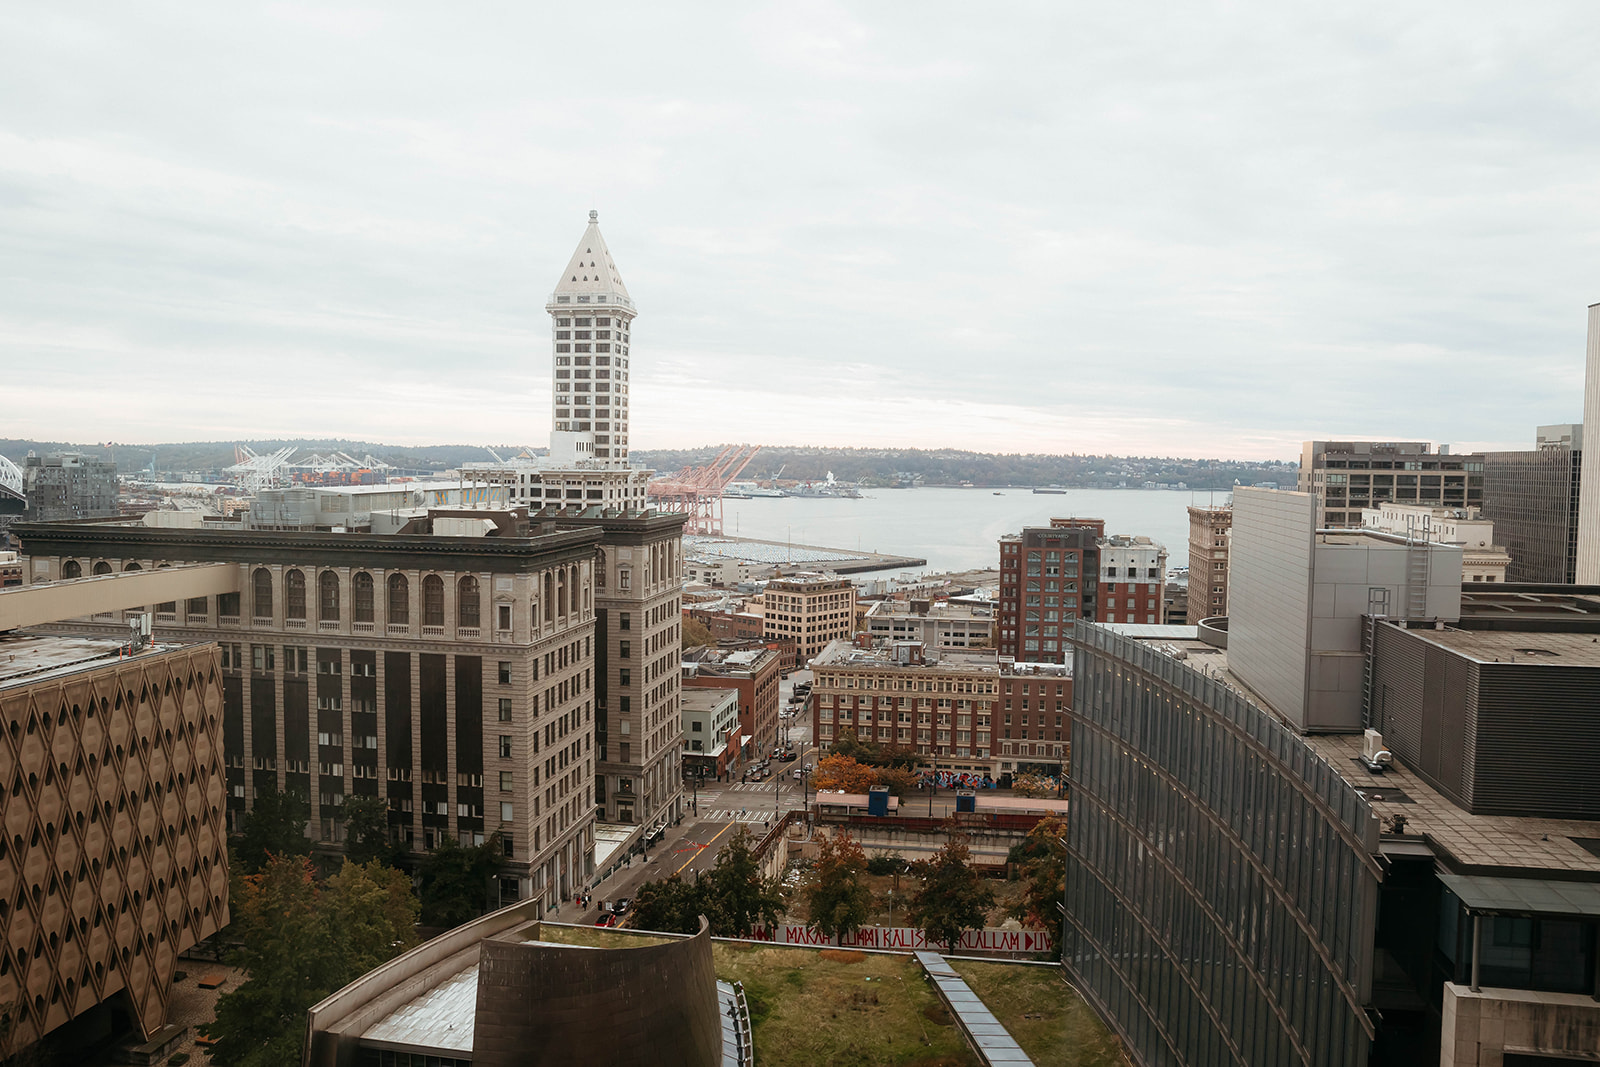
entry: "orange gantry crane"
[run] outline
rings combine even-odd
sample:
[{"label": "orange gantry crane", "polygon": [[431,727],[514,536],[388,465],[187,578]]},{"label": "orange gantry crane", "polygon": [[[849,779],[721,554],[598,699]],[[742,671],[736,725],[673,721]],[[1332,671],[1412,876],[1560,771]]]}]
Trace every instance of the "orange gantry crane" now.
[{"label": "orange gantry crane", "polygon": [[681,512],[689,516],[684,533],[717,536],[722,535],[722,494],[724,488],[741,474],[763,446],[736,445],[727,447],[707,466],[687,469],[652,482],[647,487],[647,495],[661,510]]}]

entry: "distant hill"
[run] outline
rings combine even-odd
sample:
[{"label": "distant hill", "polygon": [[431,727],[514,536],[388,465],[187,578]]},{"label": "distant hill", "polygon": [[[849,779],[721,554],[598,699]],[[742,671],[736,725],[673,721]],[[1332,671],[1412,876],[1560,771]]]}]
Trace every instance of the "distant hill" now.
[{"label": "distant hill", "polygon": [[[0,438],[0,453],[20,464],[28,452],[75,451],[114,459],[122,472],[146,469],[155,461],[155,469],[163,471],[202,471],[222,469],[235,463],[235,442],[194,442],[135,445],[116,443],[80,444]],[[265,455],[286,446],[322,453],[341,450],[359,461],[368,455],[400,468],[446,470],[466,462],[489,461],[493,458],[484,446],[464,445],[398,446],[340,439],[282,439],[238,441]],[[493,450],[505,458],[523,449],[523,445],[493,445]]]},{"label": "distant hill", "polygon": [[[1043,486],[1084,487],[1152,482],[1183,483],[1198,490],[1267,481],[1293,486],[1296,466],[1290,462],[1088,455],[996,454],[949,450],[765,446],[741,478],[767,480],[781,471],[783,480],[823,480],[831,470],[837,480],[879,487],[908,483],[932,485]],[[158,471],[216,471],[235,463],[235,442],[192,442],[140,445],[113,443],[90,444],[0,439],[0,452],[20,465],[28,452],[74,451],[113,458],[122,472],[145,470],[153,462]],[[261,454],[289,445],[315,452],[343,451],[359,460],[368,455],[399,468],[443,471],[463,463],[492,460],[487,447],[461,444],[402,446],[339,439],[307,440],[242,441]],[[663,472],[710,463],[726,445],[679,450],[634,450],[633,460]],[[503,458],[521,451],[524,445],[490,445]]]},{"label": "distant hill", "polygon": [[[925,485],[1044,486],[1083,487],[1126,484],[1136,486],[1145,481],[1186,484],[1198,489],[1231,487],[1237,481],[1246,484],[1270,480],[1292,487],[1298,466],[1282,461],[1253,462],[1165,457],[1120,457],[1095,455],[995,454],[956,450],[837,448],[767,446],[741,475],[741,480],[768,480],[781,469],[783,480],[823,480],[831,470],[837,480],[882,487],[917,479]],[[725,445],[683,450],[633,450],[633,458],[655,469],[667,471],[710,463]]]}]

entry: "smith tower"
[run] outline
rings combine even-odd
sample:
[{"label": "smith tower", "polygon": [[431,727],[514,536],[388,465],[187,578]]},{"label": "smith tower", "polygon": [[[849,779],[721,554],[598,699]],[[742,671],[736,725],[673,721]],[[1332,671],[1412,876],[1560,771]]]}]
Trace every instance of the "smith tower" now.
[{"label": "smith tower", "polygon": [[629,351],[631,327],[636,311],[599,228],[597,211],[590,211],[588,226],[546,306],[552,319],[553,353],[551,460],[556,464],[581,463],[601,468],[628,468]]}]

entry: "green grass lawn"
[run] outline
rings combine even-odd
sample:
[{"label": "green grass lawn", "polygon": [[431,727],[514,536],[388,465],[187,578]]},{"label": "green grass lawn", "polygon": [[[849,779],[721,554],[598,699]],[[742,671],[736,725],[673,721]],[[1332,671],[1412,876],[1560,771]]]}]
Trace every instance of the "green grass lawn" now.
[{"label": "green grass lawn", "polygon": [[[764,1067],[967,1067],[978,1062],[929,981],[911,955],[861,953],[717,942],[713,944],[714,967],[719,980],[743,982],[751,1013],[757,1063]],[[1128,1067],[1117,1040],[1061,978],[1059,968],[951,960],[953,966],[1039,1067]],[[669,939],[648,934],[587,927],[562,927],[543,925],[542,939],[560,943],[612,948],[661,943]]]},{"label": "green grass lawn", "polygon": [[826,958],[815,950],[770,948],[719,943],[714,946],[715,970],[721,980],[743,982],[751,1013],[757,1063],[764,1067],[843,1067],[847,1065],[913,1065],[917,1067],[963,1067],[977,1063],[956,1026],[912,956],[845,953],[845,957],[859,957],[856,962]]},{"label": "green grass lawn", "polygon": [[953,967],[1039,1067],[1126,1067],[1119,1040],[1103,1025],[1088,1006],[1064,983],[1058,968],[952,960]]}]

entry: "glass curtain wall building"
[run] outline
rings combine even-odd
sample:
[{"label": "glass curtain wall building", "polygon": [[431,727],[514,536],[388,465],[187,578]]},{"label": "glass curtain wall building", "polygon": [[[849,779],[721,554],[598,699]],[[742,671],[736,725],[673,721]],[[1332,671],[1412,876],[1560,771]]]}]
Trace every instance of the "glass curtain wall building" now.
[{"label": "glass curtain wall building", "polygon": [[1376,1034],[1369,1013],[1379,878],[1377,822],[1365,800],[1301,739],[1231,689],[1168,655],[1096,625],[1078,621],[1073,629],[1075,692],[1062,962],[1076,984],[1121,1034],[1136,1062],[1150,1066],[1250,1064],[1363,1067]]},{"label": "glass curtain wall building", "polygon": [[1505,581],[1516,583],[1571,584],[1576,578],[1581,451],[1560,447],[1543,447],[1536,450],[1484,453],[1484,476],[1483,517],[1494,521],[1495,541],[1505,546],[1511,558]]}]

